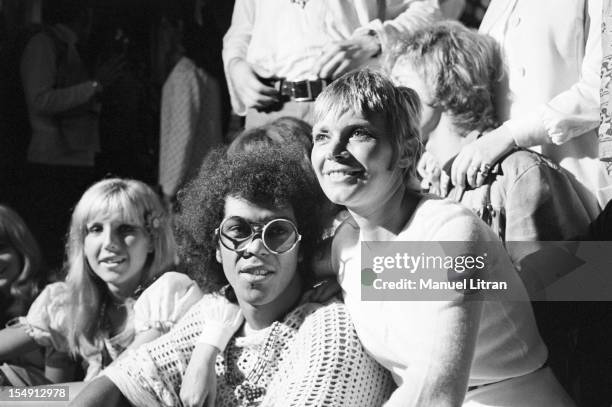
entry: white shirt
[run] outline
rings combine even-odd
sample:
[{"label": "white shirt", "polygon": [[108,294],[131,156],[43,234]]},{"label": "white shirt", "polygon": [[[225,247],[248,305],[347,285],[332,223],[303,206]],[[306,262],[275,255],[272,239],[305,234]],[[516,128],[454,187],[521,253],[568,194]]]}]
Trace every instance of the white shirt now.
[{"label": "white shirt", "polygon": [[[333,263],[339,272],[338,276],[345,302],[360,340],[367,352],[392,373],[397,384],[408,389],[393,396],[388,405],[413,405],[410,400],[422,391],[427,376],[437,374],[439,355],[436,350],[447,336],[447,318],[455,306],[462,306],[461,301],[420,301],[362,300],[362,273],[360,244],[353,245],[354,232],[345,233],[339,232],[333,240]],[[489,293],[490,297],[483,303],[481,316],[478,322],[476,342],[469,377],[469,386],[500,382],[483,388],[476,397],[471,394],[469,406],[509,405],[534,406],[544,405],[567,406],[559,401],[563,394],[555,380],[549,382],[541,378],[528,379],[538,390],[538,397],[520,394],[524,386],[517,386],[512,378],[527,376],[545,363],[547,350],[539,335],[532,311],[522,284],[505,252],[490,252],[499,246],[488,243],[480,247],[488,253],[487,272],[494,276],[493,281],[507,281],[510,288],[506,293]],[[432,249],[440,242],[481,242],[495,242],[496,238],[490,229],[462,206],[443,200],[423,198],[411,219],[394,241],[431,242]],[[453,347],[456,352],[464,352],[463,343],[453,341],[443,346]],[[489,399],[492,393],[498,404],[479,403],[479,399]],[[419,399],[420,405],[428,405],[426,400]],[[392,295],[388,289],[384,294],[388,297]],[[346,224],[340,227],[352,228]]]},{"label": "white shirt", "polygon": [[486,12],[480,30],[496,39],[504,51],[508,70],[508,89],[502,89],[498,103],[498,112],[503,120],[510,119],[505,123],[519,146],[530,147],[541,145],[541,149],[536,149],[551,158],[573,174],[592,193],[591,201],[596,206],[595,197],[602,206],[612,197],[612,180],[598,159],[598,141],[596,131],[599,124],[599,106],[600,70],[602,57],[601,38],[602,0],[493,0]]},{"label": "white shirt", "polygon": [[[362,0],[345,1],[341,0],[308,0],[303,8],[290,0],[236,0],[231,26],[224,38],[223,59],[227,76],[229,62],[236,58],[245,59],[260,76],[285,78],[291,81],[307,79],[316,79],[316,74],[311,71],[314,63],[321,54],[323,47],[330,43],[348,39],[354,35],[374,30],[381,42],[381,48],[385,50],[394,34],[415,29],[440,18],[438,0],[388,0],[384,1]],[[237,95],[230,77],[227,77],[234,111],[242,115],[246,113],[246,108]]]}]

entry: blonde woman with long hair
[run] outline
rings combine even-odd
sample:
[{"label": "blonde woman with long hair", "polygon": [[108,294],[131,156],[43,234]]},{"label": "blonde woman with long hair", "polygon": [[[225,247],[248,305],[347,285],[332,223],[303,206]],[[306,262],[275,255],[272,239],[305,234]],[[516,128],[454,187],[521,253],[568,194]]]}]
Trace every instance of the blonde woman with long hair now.
[{"label": "blonde woman with long hair", "polygon": [[[0,360],[38,345],[82,359],[86,370],[86,381],[96,376],[103,367],[107,365],[129,346],[136,346],[158,336],[169,328],[202,295],[195,283],[185,276],[177,273],[165,273],[173,266],[176,256],[175,241],[172,233],[170,217],[161,200],[150,187],[139,181],[123,179],[106,179],[95,184],[86,191],[74,209],[68,235],[66,268],[67,274],[65,281],[48,285],[33,303],[27,316],[19,319],[16,324],[0,332]],[[75,380],[68,375],[64,380]]]}]

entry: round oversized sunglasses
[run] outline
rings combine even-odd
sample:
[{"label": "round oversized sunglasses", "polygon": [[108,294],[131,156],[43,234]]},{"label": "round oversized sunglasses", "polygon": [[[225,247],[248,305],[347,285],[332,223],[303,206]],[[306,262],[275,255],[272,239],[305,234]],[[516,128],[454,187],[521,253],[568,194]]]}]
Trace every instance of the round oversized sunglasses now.
[{"label": "round oversized sunglasses", "polygon": [[274,254],[281,254],[292,250],[301,239],[302,236],[298,233],[297,226],[290,220],[281,218],[273,219],[264,224],[256,223],[252,223],[237,215],[224,219],[215,232],[222,245],[228,249],[237,252],[243,252],[253,239],[259,236],[262,240],[263,244],[268,251]]}]

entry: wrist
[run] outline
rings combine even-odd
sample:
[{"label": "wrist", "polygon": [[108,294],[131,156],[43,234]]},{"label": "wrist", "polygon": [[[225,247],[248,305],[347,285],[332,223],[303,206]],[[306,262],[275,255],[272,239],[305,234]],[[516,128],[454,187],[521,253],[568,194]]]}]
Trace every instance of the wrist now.
[{"label": "wrist", "polygon": [[382,52],[382,45],[378,33],[374,30],[370,28],[365,35],[367,42],[367,46],[370,51],[370,58],[377,58]]}]

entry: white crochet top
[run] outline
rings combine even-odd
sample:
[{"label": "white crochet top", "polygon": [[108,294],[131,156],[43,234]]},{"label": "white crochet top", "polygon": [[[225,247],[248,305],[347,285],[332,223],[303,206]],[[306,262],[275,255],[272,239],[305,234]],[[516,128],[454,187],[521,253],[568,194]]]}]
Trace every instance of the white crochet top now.
[{"label": "white crochet top", "polygon": [[[216,365],[217,381],[217,406],[380,406],[388,398],[393,386],[390,375],[365,353],[357,337],[346,309],[342,303],[335,302],[327,305],[305,304],[292,311],[283,320],[246,337],[233,337],[225,351],[218,356]],[[207,307],[194,306],[184,318],[166,335],[133,351],[128,351],[103,372],[135,406],[180,406],[179,394],[182,378],[198,338],[207,326],[208,313],[216,314],[215,305]],[[241,397],[238,393],[251,390],[260,396],[256,399]],[[217,298],[221,307],[225,306],[224,299],[211,295],[206,300]],[[250,385],[244,385],[244,378],[251,374]]]}]

